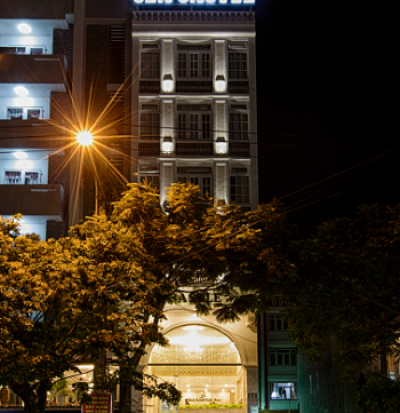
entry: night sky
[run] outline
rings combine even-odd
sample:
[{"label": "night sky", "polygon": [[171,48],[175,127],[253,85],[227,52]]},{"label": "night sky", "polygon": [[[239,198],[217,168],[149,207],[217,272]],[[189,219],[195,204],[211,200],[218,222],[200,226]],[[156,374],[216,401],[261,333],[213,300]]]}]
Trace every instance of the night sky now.
[{"label": "night sky", "polygon": [[[399,174],[398,128],[393,128],[398,105],[391,91],[393,85],[390,72],[393,71],[397,46],[391,49],[386,17],[390,15],[390,10],[385,10],[385,20],[374,3],[285,0],[258,0],[256,5],[257,29],[258,136],[259,148],[260,202],[267,202],[275,196],[279,198],[315,183],[308,188],[281,199],[289,209],[290,220],[298,225],[299,235],[304,236],[312,232],[316,225],[331,217],[352,215],[362,203],[394,204],[400,201],[398,179]],[[336,174],[332,179],[324,180]]]}]

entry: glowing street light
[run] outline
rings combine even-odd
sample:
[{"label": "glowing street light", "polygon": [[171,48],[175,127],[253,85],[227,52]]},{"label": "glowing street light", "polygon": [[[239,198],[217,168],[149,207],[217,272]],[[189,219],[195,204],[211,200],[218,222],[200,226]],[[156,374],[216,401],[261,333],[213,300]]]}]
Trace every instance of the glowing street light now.
[{"label": "glowing street light", "polygon": [[92,144],[93,142],[93,136],[90,132],[86,131],[80,131],[76,136],[76,138],[79,144],[83,146],[88,146]]}]

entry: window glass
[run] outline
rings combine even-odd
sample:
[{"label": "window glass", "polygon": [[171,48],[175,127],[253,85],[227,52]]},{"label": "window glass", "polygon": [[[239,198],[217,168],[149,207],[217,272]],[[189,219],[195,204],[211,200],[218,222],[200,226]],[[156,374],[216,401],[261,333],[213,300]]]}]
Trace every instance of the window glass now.
[{"label": "window glass", "polygon": [[192,80],[211,79],[211,62],[210,45],[186,46],[178,45],[178,78]]},{"label": "window glass", "polygon": [[21,184],[22,182],[22,171],[5,171],[5,183],[8,184]]},{"label": "window glass", "polygon": [[140,132],[142,140],[159,140],[160,136],[160,124],[159,113],[147,112],[143,112],[145,113],[141,113],[140,120]]},{"label": "window glass", "polygon": [[231,141],[248,141],[248,115],[243,113],[230,113],[229,124],[229,137]]},{"label": "window glass", "polygon": [[229,53],[229,79],[247,79],[247,53],[240,53],[234,52],[236,53]]},{"label": "window glass", "polygon": [[211,114],[202,112],[188,112],[186,113],[178,113],[178,139],[204,140],[211,140]]},{"label": "window glass", "polygon": [[270,394],[271,400],[280,400],[297,399],[296,383],[292,382],[286,382],[280,383],[274,382],[276,383],[271,383],[271,392]]},{"label": "window glass", "polygon": [[270,331],[286,331],[286,325],[284,321],[279,314],[269,314],[269,323]]},{"label": "window glass", "polygon": [[231,176],[231,200],[238,204],[249,204],[250,201],[249,196],[249,176]]},{"label": "window glass", "polygon": [[160,70],[159,53],[142,53],[141,58],[142,58],[141,65],[141,78],[144,79],[159,79],[160,77]]},{"label": "window glass", "polygon": [[40,119],[40,115],[41,111],[38,109],[30,109],[28,110],[27,111],[27,119]]},{"label": "window glass", "polygon": [[22,120],[23,118],[23,109],[21,108],[8,108],[7,111],[7,119],[16,120]]},{"label": "window glass", "polygon": [[270,349],[270,365],[273,366],[295,366],[297,365],[296,354],[296,349]]},{"label": "window glass", "polygon": [[39,184],[39,173],[37,172],[25,172],[25,184]]}]

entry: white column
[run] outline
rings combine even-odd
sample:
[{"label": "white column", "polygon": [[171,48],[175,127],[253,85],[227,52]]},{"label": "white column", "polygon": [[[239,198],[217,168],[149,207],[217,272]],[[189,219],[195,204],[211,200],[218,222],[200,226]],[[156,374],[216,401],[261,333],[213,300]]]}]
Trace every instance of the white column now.
[{"label": "white column", "polygon": [[216,162],[215,167],[215,197],[214,201],[223,200],[228,204],[228,192],[227,177],[228,162]]},{"label": "white column", "polygon": [[[173,142],[175,142],[175,130],[174,128],[175,124],[175,120],[174,100],[170,99],[163,99],[161,102],[160,120],[161,132],[160,130],[161,140],[161,153],[165,152],[166,148],[163,147],[163,139],[166,137],[171,137]],[[175,151],[174,143],[171,153]]]},{"label": "white column", "polygon": [[226,93],[227,85],[227,65],[226,61],[227,57],[226,50],[226,40],[215,40],[215,71],[214,88],[215,92],[220,93]]},{"label": "white column", "polygon": [[162,161],[160,167],[160,197],[161,205],[163,206],[165,200],[167,195],[167,187],[170,187],[171,183],[175,182],[175,162],[173,161]]},{"label": "white column", "polygon": [[173,39],[163,39],[161,42],[161,66],[160,70],[161,78],[161,88],[163,93],[171,93],[175,91],[175,61],[174,44]]}]

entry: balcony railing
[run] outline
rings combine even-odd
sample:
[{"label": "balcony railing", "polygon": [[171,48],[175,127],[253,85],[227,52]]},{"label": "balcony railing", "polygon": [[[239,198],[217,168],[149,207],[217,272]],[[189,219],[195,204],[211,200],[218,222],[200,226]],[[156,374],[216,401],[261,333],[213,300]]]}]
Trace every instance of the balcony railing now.
[{"label": "balcony railing", "polygon": [[238,156],[239,157],[246,157],[250,156],[250,148],[249,143],[234,143],[234,142],[229,144],[229,150],[230,156],[234,157]]},{"label": "balcony railing", "polygon": [[46,216],[48,220],[62,221],[63,217],[63,212],[64,190],[61,184],[17,185],[0,185],[0,215],[12,215],[19,213],[28,216]]},{"label": "balcony railing", "polygon": [[249,94],[249,82],[247,81],[229,81],[228,84],[228,92],[231,94]]},{"label": "balcony railing", "polygon": [[139,86],[140,93],[160,93],[160,82],[158,81],[140,81],[140,88]]},{"label": "balcony railing", "polygon": [[158,143],[139,143],[139,156],[142,157],[158,157],[160,154],[160,144]]},{"label": "balcony railing", "polygon": [[179,93],[212,93],[213,91],[213,86],[212,81],[177,81],[176,84],[176,92]]},{"label": "balcony railing", "polygon": [[188,144],[184,143],[177,143],[176,146],[176,155],[213,155],[213,144],[211,143],[192,143]]}]

